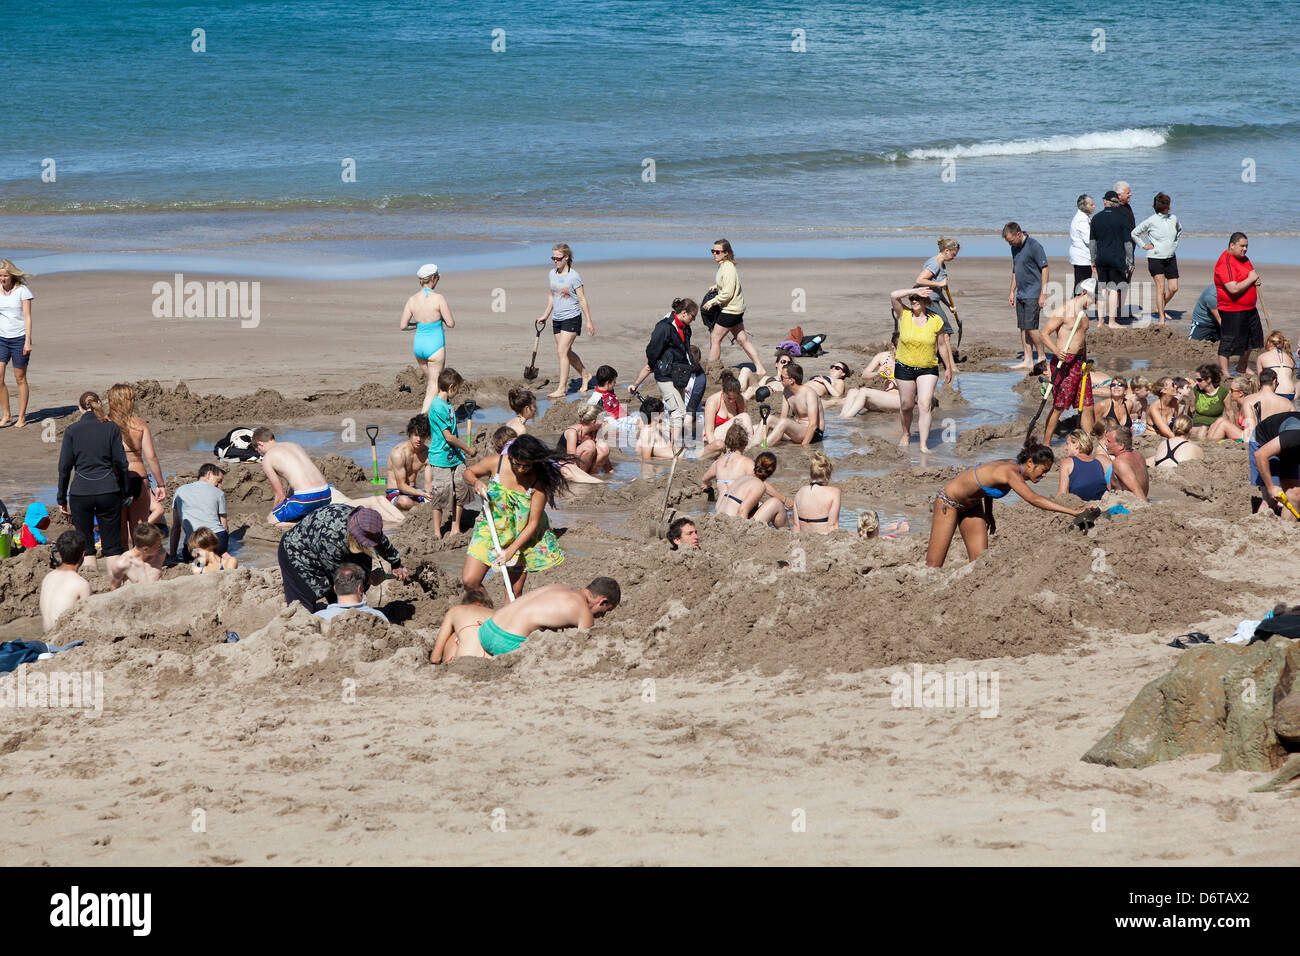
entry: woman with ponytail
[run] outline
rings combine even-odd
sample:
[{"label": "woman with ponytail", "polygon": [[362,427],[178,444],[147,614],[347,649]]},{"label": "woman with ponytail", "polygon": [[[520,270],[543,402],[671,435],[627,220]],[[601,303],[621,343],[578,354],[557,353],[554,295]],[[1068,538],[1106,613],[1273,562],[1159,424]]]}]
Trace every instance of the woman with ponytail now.
[{"label": "woman with ponytail", "polygon": [[98,520],[104,557],[122,554],[125,550],[122,541],[123,499],[125,494],[128,466],[121,432],[117,424],[109,420],[102,402],[95,392],[87,391],[79,398],[79,407],[84,413],[80,419],[68,426],[64,433],[59,463],[57,502],[62,513],[71,516],[74,525],[88,543],[87,569],[94,569],[94,526]]},{"label": "woman with ponytail", "polygon": [[929,310],[939,313],[945,320],[949,319],[945,295],[948,285],[947,263],[956,258],[961,247],[957,240],[941,236],[937,241],[938,253],[926,261],[915,283],[916,287],[924,287],[930,289],[930,301]]},{"label": "woman with ponytail", "polygon": [[1036,493],[1029,487],[1029,483],[1037,483],[1053,467],[1054,455],[1050,448],[1031,439],[1014,459],[995,461],[972,466],[945,484],[936,495],[926,564],[930,567],[943,566],[955,532],[960,531],[970,560],[974,561],[988,548],[988,536],[994,532],[993,501],[1013,491],[1026,502],[1044,510],[1075,516],[1082,514],[1087,508],[1071,508]]}]

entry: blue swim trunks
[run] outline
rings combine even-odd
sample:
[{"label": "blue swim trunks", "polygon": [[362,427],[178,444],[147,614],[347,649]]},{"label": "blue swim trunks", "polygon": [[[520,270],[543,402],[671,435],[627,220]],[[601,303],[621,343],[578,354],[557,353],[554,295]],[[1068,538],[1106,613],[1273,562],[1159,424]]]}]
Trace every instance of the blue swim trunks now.
[{"label": "blue swim trunks", "polygon": [[272,515],[280,522],[296,522],[317,509],[331,502],[331,490],[328,485],[320,488],[297,491],[273,510]]},{"label": "blue swim trunks", "polygon": [[491,655],[496,656],[516,650],[526,641],[527,637],[516,635],[506,631],[496,624],[492,619],[488,618],[481,624],[478,634],[480,645]]}]

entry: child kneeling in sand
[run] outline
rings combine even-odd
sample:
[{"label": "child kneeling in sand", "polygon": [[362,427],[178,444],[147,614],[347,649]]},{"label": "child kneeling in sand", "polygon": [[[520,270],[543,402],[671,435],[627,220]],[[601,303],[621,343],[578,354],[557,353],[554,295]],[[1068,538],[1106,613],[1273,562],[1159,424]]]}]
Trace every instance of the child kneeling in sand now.
[{"label": "child kneeling in sand", "polygon": [[[481,589],[471,589],[466,591],[461,603],[448,609],[443,618],[434,648],[430,655],[430,663],[445,663],[459,656],[467,656],[470,636],[478,650],[469,656],[488,656],[477,643],[478,628],[493,612],[494,607],[486,592]],[[468,630],[472,633],[467,638],[466,649],[462,649],[461,635]]]},{"label": "child kneeling in sand", "polygon": [[160,580],[165,553],[162,532],[154,525],[142,522],[133,531],[134,546],[123,554],[104,558],[111,581],[111,589],[116,590],[127,582],[148,583]]},{"label": "child kneeling in sand", "polygon": [[575,627],[585,629],[592,627],[595,620],[617,607],[622,596],[618,582],[608,577],[597,577],[585,589],[563,584],[548,585],[531,592],[495,611],[476,628],[468,626],[458,633],[457,655],[462,656],[498,656],[518,649],[533,632],[541,629],[558,630]]},{"label": "child kneeling in sand", "polygon": [[235,569],[238,565],[238,560],[227,552],[222,551],[219,540],[215,532],[205,526],[195,530],[187,540],[187,547],[194,560],[194,573],[198,574],[227,569]]},{"label": "child kneeling in sand", "polygon": [[[256,429],[251,438],[251,447],[260,457],[263,470],[271,484],[274,494],[274,507],[267,519],[268,523],[288,528],[315,510],[331,503],[331,490],[326,479],[301,446],[293,442],[277,441],[271,429],[263,426]],[[281,477],[286,481],[293,491],[292,496],[286,496]]]},{"label": "child kneeling in sand", "polygon": [[39,600],[43,630],[46,634],[53,628],[56,621],[63,613],[91,594],[90,584],[78,572],[84,560],[86,541],[80,532],[73,530],[63,532],[56,541],[51,554],[51,564],[53,568],[42,581]]}]

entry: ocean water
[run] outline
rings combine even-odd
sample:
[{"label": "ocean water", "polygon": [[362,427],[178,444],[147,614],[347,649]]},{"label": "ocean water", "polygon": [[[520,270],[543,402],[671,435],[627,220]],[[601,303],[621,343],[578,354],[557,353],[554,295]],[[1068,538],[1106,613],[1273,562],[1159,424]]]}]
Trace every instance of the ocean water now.
[{"label": "ocean water", "polygon": [[1132,182],[1139,219],[1157,190],[1169,192],[1187,234],[1215,252],[1233,229],[1252,234],[1252,255],[1268,260],[1270,247],[1300,249],[1300,68],[1290,30],[1295,4],[1172,2],[1140,7],[1118,2],[679,3],[662,0],[578,0],[565,4],[225,0],[220,3],[75,2],[7,4],[13,28],[1,39],[8,99],[20,120],[0,142],[0,250],[54,258],[32,266],[53,271],[150,253],[163,263],[199,256],[238,263],[368,264],[373,275],[426,249],[491,260],[563,238],[618,249],[691,250],[724,234],[785,255],[802,244],[823,254],[889,254],[894,245],[929,248],[938,233],[991,238],[1011,218],[1041,237],[1065,233],[1079,192],[1100,196],[1117,178]]}]

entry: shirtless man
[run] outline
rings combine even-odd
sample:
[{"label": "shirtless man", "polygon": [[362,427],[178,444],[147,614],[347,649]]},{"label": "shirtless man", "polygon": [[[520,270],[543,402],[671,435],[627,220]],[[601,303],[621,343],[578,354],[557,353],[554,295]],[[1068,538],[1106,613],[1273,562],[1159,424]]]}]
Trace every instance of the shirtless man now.
[{"label": "shirtless man", "polygon": [[1278,386],[1278,374],[1273,368],[1264,368],[1259,375],[1259,390],[1241,401],[1245,416],[1244,430],[1249,434],[1260,421],[1273,415],[1294,411],[1293,402],[1276,394]]},{"label": "shirtless man", "polygon": [[431,481],[431,467],[427,462],[431,432],[427,415],[418,415],[409,419],[406,430],[407,440],[396,445],[389,455],[387,465],[387,489],[384,497],[404,512],[427,500],[416,486],[416,478],[424,470],[424,483],[427,487]]},{"label": "shirtless man", "polygon": [[[268,516],[268,523],[288,528],[311,512],[331,502],[331,490],[324,476],[299,445],[291,442],[277,442],[271,430],[265,426],[255,429],[251,439],[251,448],[262,458],[261,465],[274,490],[274,509]],[[293,489],[293,496],[287,498],[281,478]]]},{"label": "shirtless man", "polygon": [[1296,490],[1300,485],[1300,412],[1289,410],[1263,419],[1255,427],[1248,449],[1251,477],[1252,481],[1262,487],[1271,508],[1287,520],[1294,520],[1294,515],[1280,503],[1279,491],[1291,492],[1287,496],[1293,506],[1300,507],[1300,496]]},{"label": "shirtless man", "polygon": [[86,545],[84,537],[77,530],[64,531],[55,542],[52,557],[59,561],[58,565],[46,575],[41,584],[39,602],[44,633],[51,631],[60,615],[91,594],[90,584],[77,572],[83,563]]},{"label": "shirtless man", "polygon": [[123,554],[104,558],[110,578],[111,589],[115,590],[127,583],[148,583],[160,580],[165,553],[163,536],[156,526],[141,522],[133,531],[134,546]]},{"label": "shirtless man", "polygon": [[[445,614],[430,659],[431,664],[446,663],[459,656],[489,656],[478,643],[477,637],[480,626],[493,612],[493,604],[483,589],[468,589],[460,604],[449,608]],[[462,634],[467,642],[462,646]]]},{"label": "shirtless man", "polygon": [[824,411],[820,396],[811,388],[803,385],[803,371],[799,363],[792,362],[779,368],[779,374],[784,394],[780,417],[768,438],[769,448],[784,440],[805,446],[822,441],[825,422]]},{"label": "shirtless man", "polygon": [[1105,433],[1105,449],[1112,458],[1112,472],[1109,484],[1110,489],[1118,491],[1123,490],[1136,494],[1142,501],[1147,501],[1150,483],[1145,458],[1132,449],[1132,432],[1128,427],[1109,428]]},{"label": "shirtless man", "polygon": [[445,297],[435,291],[440,277],[436,265],[426,263],[417,273],[421,288],[406,301],[399,324],[399,331],[407,331],[415,322],[416,334],[413,350],[416,360],[426,379],[426,392],[421,411],[426,414],[437,391],[438,378],[446,363],[445,329],[455,328],[455,321]]},{"label": "shirtless man", "polygon": [[460,633],[458,654],[463,656],[500,655],[518,649],[533,632],[540,629],[591,628],[595,619],[616,608],[622,595],[617,581],[607,577],[597,577],[585,589],[563,584],[548,585],[526,593],[513,602],[494,612],[478,627],[476,635],[469,628]]},{"label": "shirtless man", "polygon": [[[1051,355],[1048,369],[1052,382],[1052,409],[1047,419],[1043,443],[1049,445],[1062,413],[1069,408],[1080,408],[1080,427],[1090,433],[1094,423],[1094,408],[1093,389],[1087,380],[1091,378],[1086,369],[1087,356],[1086,335],[1089,327],[1088,310],[1095,298],[1096,278],[1088,278],[1079,283],[1080,292],[1053,312],[1041,330],[1030,330],[1029,334],[1040,349]],[[1055,342],[1051,336],[1058,332]]]}]

